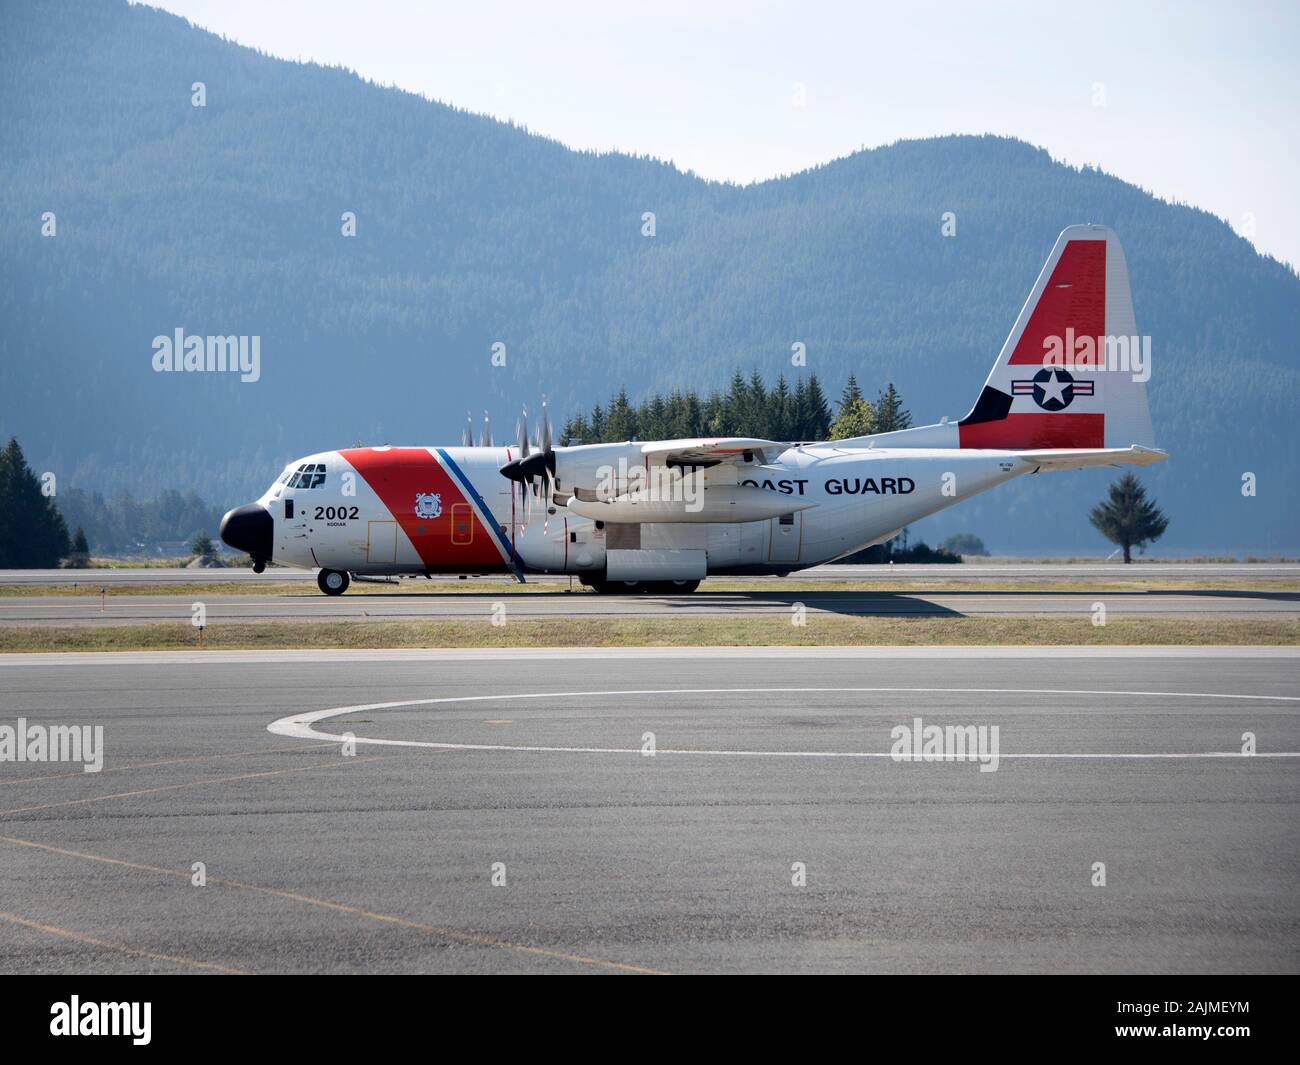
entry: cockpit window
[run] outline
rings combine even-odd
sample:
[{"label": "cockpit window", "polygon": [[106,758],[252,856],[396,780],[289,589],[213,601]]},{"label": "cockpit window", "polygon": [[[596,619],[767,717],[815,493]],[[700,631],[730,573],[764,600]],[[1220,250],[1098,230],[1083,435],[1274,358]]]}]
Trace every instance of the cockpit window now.
[{"label": "cockpit window", "polygon": [[325,481],[325,465],[321,463],[300,465],[287,482],[289,488],[304,489],[310,489],[323,486]]}]

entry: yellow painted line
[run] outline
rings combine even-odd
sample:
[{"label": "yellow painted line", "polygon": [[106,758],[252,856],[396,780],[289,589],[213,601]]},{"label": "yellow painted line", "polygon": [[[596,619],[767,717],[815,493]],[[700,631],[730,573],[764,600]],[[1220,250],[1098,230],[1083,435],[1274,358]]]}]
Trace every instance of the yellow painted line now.
[{"label": "yellow painted line", "polygon": [[[337,744],[332,742],[314,744],[307,744],[279,750],[267,749],[178,758],[139,763],[102,769],[92,776],[99,776],[105,773],[122,772],[138,769],[219,759],[233,757],[250,757],[323,748],[337,748]],[[80,771],[63,774],[54,774],[39,776],[15,777],[0,781],[0,787],[11,784],[26,784],[66,779],[84,779],[93,775]]]},{"label": "yellow painted line", "polygon": [[[290,891],[209,875],[206,883],[288,900],[381,923],[423,932],[459,942],[502,949],[618,971],[656,975],[669,975],[665,971],[632,964],[612,961],[541,947],[518,943],[489,935],[425,923]],[[177,878],[190,879],[191,872],[171,869],[73,850],[14,837],[0,836],[0,843],[31,848],[49,853]]]},{"label": "yellow painted line", "polygon": [[393,756],[358,758],[340,758],[338,762],[304,766],[223,777],[208,778],[175,784],[35,805],[0,811],[0,817],[65,807],[89,804],[121,798],[135,797],[213,784],[271,777],[288,774],[315,771],[385,759]]},{"label": "yellow painted line", "polygon": [[120,943],[113,942],[51,924],[29,920],[14,914],[0,911],[0,919],[24,927],[81,943],[138,957],[177,964],[206,971],[240,975],[248,975],[244,970],[174,955],[150,951]]}]

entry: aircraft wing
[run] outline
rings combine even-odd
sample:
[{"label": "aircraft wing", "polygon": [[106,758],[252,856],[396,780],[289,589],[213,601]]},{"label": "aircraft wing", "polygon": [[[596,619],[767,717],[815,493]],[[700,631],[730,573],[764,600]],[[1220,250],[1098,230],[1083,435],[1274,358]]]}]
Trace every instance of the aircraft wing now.
[{"label": "aircraft wing", "polygon": [[1137,465],[1149,465],[1169,458],[1167,451],[1135,445],[1127,448],[1072,449],[1064,450],[1023,450],[1015,453],[1020,460],[1039,468],[1035,472],[1079,469],[1106,466]]},{"label": "aircraft wing", "polygon": [[787,449],[789,445],[781,442],[756,438],[732,437],[714,438],[688,438],[644,443],[641,450],[649,463],[660,465],[716,465],[720,463],[740,461],[746,453],[765,452],[779,453]]}]

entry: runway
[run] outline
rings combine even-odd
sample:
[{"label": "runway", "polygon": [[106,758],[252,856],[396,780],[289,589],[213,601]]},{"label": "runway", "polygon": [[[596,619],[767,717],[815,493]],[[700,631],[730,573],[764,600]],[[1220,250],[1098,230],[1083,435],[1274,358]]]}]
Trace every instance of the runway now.
[{"label": "runway", "polygon": [[582,591],[522,592],[504,583],[486,595],[418,590],[370,594],[355,590],[338,597],[323,596],[315,590],[274,595],[151,596],[147,595],[12,597],[0,598],[0,626],[71,625],[109,626],[191,621],[194,602],[203,602],[209,626],[235,622],[490,619],[501,604],[510,619],[558,617],[788,617],[799,604],[809,613],[878,617],[1092,616],[1100,602],[1109,616],[1176,617],[1227,617],[1245,620],[1282,620],[1300,618],[1300,591],[1245,591],[1027,592],[962,589],[941,592],[839,591],[768,591],[710,593],[705,589],[686,596],[604,596]]},{"label": "runway", "polygon": [[[1243,579],[1251,581],[1300,580],[1300,563],[1210,563],[1142,562],[1133,564],[1060,562],[998,563],[967,562],[953,565],[898,564],[880,565],[821,565],[791,574],[797,580],[862,581],[869,585],[937,579],[945,582],[990,581],[1059,582],[1086,580],[1152,579],[1211,580]],[[85,584],[92,586],[168,583],[180,584],[240,582],[253,584],[298,581],[314,583],[315,572],[274,567],[259,575],[242,566],[211,569],[164,568],[127,568],[0,570],[0,585]],[[529,575],[529,583],[568,584],[567,578]],[[472,582],[509,585],[513,579],[503,575],[495,577],[474,577]],[[742,580],[760,586],[774,579],[764,577],[724,577],[729,581]]]},{"label": "runway", "polygon": [[[104,772],[90,775],[74,765],[0,762],[0,972],[829,972],[1296,972],[1300,964],[1300,654],[1294,648],[775,649],[284,653],[0,655],[0,722],[104,725]],[[999,727],[1000,762],[992,772],[971,761],[898,762],[889,757],[896,727],[926,724]],[[194,862],[204,862],[206,886],[193,886]],[[1257,755],[1241,754],[1245,732],[1255,736]],[[335,737],[355,737],[352,756]]]}]

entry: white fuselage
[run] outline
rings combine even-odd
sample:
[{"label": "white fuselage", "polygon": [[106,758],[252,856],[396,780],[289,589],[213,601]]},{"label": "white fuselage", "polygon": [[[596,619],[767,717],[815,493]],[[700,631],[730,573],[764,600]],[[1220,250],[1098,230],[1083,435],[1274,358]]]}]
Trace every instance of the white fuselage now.
[{"label": "white fuselage", "polygon": [[649,521],[631,525],[579,515],[557,501],[548,508],[533,494],[525,521],[522,489],[498,471],[519,452],[508,447],[370,448],[325,452],[300,459],[257,501],[274,519],[272,561],[290,566],[337,569],[364,575],[503,572],[594,573],[606,571],[609,550],[619,551],[619,565],[636,567],[638,557],[654,561],[654,552],[685,553],[703,561],[706,573],[786,572],[822,563],[891,537],[908,524],[1030,470],[1034,467],[1011,452],[947,449],[841,449],[823,444],[788,448],[773,461],[736,464],[734,483],[771,498],[778,516],[752,521]]}]

